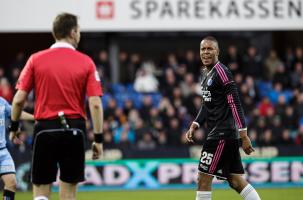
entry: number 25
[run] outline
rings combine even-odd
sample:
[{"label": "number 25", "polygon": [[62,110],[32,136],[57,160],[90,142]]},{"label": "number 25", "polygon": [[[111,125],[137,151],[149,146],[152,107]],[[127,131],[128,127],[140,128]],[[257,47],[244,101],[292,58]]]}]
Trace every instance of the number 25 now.
[{"label": "number 25", "polygon": [[210,165],[212,161],[213,157],[213,154],[211,153],[203,152],[202,155],[201,159],[201,163],[206,163],[204,164]]}]

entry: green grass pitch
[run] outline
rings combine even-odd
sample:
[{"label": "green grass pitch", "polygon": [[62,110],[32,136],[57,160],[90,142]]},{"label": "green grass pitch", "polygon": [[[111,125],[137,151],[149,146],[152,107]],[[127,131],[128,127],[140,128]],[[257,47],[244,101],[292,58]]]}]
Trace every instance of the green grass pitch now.
[{"label": "green grass pitch", "polygon": [[[154,191],[115,191],[85,192],[78,192],[77,196],[77,200],[195,200],[195,191],[189,190],[156,190]],[[303,188],[294,188],[292,189],[257,189],[260,195],[262,200],[298,200],[303,199]],[[237,193],[230,189],[224,190],[218,189],[213,191],[213,196],[212,200],[240,200],[242,199]],[[16,196],[16,200],[32,200],[32,194],[29,192],[18,192]],[[57,193],[53,193],[51,199],[52,200],[59,200]]]}]

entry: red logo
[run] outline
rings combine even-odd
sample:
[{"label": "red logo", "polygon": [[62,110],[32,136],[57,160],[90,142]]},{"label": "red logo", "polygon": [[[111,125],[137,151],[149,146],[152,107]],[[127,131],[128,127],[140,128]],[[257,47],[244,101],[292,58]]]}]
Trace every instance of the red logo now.
[{"label": "red logo", "polygon": [[114,16],[114,2],[110,0],[101,0],[96,3],[96,17],[99,19],[112,19]]}]

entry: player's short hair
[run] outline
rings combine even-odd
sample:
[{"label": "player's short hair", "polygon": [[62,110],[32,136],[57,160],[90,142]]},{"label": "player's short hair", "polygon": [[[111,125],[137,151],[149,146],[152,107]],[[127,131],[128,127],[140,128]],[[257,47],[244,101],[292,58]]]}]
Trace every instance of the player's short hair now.
[{"label": "player's short hair", "polygon": [[219,44],[216,38],[212,36],[207,36],[202,39],[205,40],[211,41],[216,43],[219,49]]},{"label": "player's short hair", "polygon": [[68,13],[62,13],[58,15],[57,15],[53,23],[53,32],[52,32],[55,39],[59,40],[65,38],[69,36],[70,32],[72,29],[77,27],[78,25],[78,17],[75,15]]}]

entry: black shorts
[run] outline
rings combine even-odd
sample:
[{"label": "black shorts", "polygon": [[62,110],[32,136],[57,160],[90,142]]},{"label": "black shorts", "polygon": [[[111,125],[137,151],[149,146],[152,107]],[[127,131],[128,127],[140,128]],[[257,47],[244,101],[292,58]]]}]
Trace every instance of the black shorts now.
[{"label": "black shorts", "polygon": [[61,128],[59,120],[47,120],[39,121],[35,124],[34,133],[31,178],[32,183],[37,184],[49,184],[55,181],[57,176],[58,168],[60,169],[60,180],[69,183],[75,183],[84,181],[85,149],[85,119],[67,119],[70,129],[65,130]]},{"label": "black shorts", "polygon": [[229,139],[223,140],[206,140],[201,153],[201,157],[199,163],[198,169],[200,172],[215,176],[220,179],[224,179],[224,180],[228,178],[230,174],[244,174],[244,171],[239,150],[239,141],[236,139]]}]

